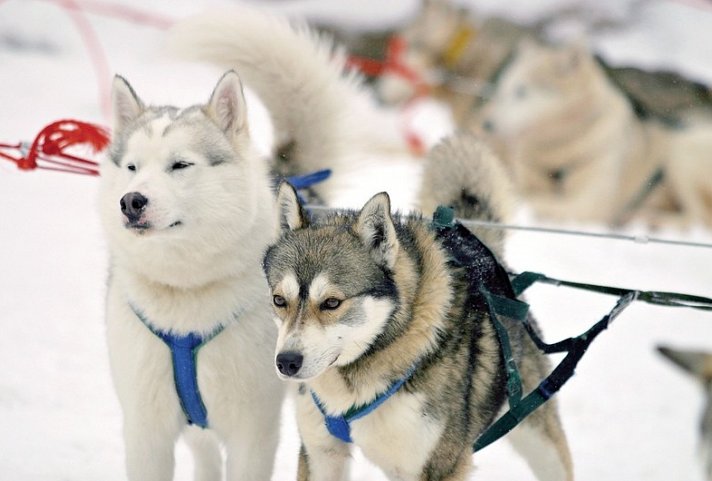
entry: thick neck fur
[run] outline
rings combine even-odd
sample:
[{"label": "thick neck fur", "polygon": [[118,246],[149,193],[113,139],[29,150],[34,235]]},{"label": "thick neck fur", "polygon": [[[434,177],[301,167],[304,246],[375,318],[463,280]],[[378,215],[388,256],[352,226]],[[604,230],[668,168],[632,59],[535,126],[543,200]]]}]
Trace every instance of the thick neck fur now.
[{"label": "thick neck fur", "polygon": [[267,241],[261,243],[261,248],[248,249],[244,252],[240,249],[225,253],[222,267],[229,266],[231,271],[224,270],[213,278],[188,287],[178,286],[152,279],[121,264],[116,265],[113,272],[116,282],[121,283],[130,303],[142,312],[155,327],[179,334],[194,332],[206,334],[240,316],[250,312],[258,305],[266,305],[268,301],[267,288],[261,276],[260,258]]},{"label": "thick neck fur", "polygon": [[381,336],[374,344],[384,341],[384,345],[369,350],[350,365],[339,368],[331,368],[308,384],[317,394],[329,413],[341,414],[353,406],[368,403],[385,390],[432,350],[436,345],[439,330],[443,325],[452,300],[452,288],[445,255],[436,241],[432,232],[419,220],[408,220],[405,227],[412,235],[412,246],[401,238],[401,246],[392,275],[398,289],[399,305],[386,326]]}]

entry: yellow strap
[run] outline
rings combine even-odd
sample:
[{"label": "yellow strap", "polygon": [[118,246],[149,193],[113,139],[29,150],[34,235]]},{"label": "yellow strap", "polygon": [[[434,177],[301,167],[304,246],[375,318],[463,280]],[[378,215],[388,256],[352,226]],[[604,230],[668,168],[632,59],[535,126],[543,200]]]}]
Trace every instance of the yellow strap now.
[{"label": "yellow strap", "polygon": [[451,38],[447,46],[443,55],[443,59],[446,67],[450,68],[454,67],[464,52],[470,42],[476,36],[476,30],[472,27],[468,25],[461,25],[455,32]]}]

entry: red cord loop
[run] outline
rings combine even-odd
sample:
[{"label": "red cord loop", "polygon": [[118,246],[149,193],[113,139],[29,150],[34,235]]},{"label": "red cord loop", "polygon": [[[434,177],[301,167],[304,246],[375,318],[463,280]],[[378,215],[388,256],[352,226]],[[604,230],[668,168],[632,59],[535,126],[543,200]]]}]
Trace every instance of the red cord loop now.
[{"label": "red cord loop", "polygon": [[[104,150],[109,142],[109,133],[107,128],[90,123],[73,120],[60,120],[50,124],[42,129],[31,144],[24,143],[10,144],[0,144],[0,157],[15,163],[20,170],[31,170],[40,169],[89,175],[99,175],[98,162],[78,156],[69,152],[79,147],[88,147],[92,153],[96,154]],[[19,155],[12,155],[1,150],[14,150]]]}]

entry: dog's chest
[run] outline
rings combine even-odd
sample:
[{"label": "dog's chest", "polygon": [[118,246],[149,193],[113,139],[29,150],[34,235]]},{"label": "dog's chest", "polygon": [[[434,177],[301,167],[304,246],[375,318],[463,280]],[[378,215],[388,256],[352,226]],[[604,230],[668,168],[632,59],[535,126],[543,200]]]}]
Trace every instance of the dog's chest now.
[{"label": "dog's chest", "polygon": [[351,432],[354,443],[361,449],[367,458],[387,473],[409,473],[415,475],[421,472],[431,452],[436,445],[444,428],[437,420],[428,415],[424,408],[423,396],[418,394],[399,393],[368,415],[353,422],[351,426]]}]

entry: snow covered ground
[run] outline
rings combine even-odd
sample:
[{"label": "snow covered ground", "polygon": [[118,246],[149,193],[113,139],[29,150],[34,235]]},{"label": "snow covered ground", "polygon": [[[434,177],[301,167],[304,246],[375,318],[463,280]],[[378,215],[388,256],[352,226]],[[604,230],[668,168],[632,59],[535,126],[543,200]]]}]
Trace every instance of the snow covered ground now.
[{"label": "snow covered ground", "polygon": [[[103,301],[107,259],[95,203],[98,183],[96,178],[41,172],[24,173],[0,159],[0,367],[0,481],[125,480],[119,409],[110,381],[104,335]],[[698,416],[703,401],[697,386],[655,354],[652,348],[659,343],[712,349],[712,314],[690,310],[634,305],[600,336],[581,363],[576,375],[558,397],[579,480],[701,481],[695,452]],[[52,1],[0,1],[0,141],[30,140],[43,126],[59,118],[73,118],[106,123],[97,99],[97,81],[83,44],[68,15]],[[712,296],[712,250],[520,233],[511,236],[508,258],[515,269],[540,271],[560,278]],[[659,1],[645,10],[626,34],[609,34],[594,41],[609,57],[642,65],[673,66],[712,84],[712,12],[700,2]],[[143,97],[154,103],[188,104],[205,101],[220,72],[214,68],[168,61],[160,51],[161,31],[93,15],[89,16],[107,52],[111,70],[127,76]],[[608,311],[614,299],[553,287],[535,287],[529,297],[550,341],[578,333]],[[303,12],[355,26],[376,26],[399,20],[415,7],[415,2],[301,0],[293,2],[263,2],[269,8]],[[499,442],[476,455],[476,480],[534,479],[506,442]],[[289,404],[285,405],[282,441],[273,480],[294,480],[298,442]],[[177,17],[226,1],[205,2],[121,0],[127,4]],[[532,17],[565,2],[561,0],[496,2],[487,0],[483,8]],[[688,232],[661,231],[655,236],[712,242],[712,232],[699,227]],[[354,465],[354,479],[366,481],[386,479],[357,455]],[[177,479],[190,480],[191,459],[184,446],[179,445]],[[267,145],[271,139],[263,111],[252,109],[260,144]],[[609,0],[597,3],[602,9],[622,4]],[[601,230],[601,226],[587,225],[574,227]],[[636,225],[625,232],[642,232]]]}]

